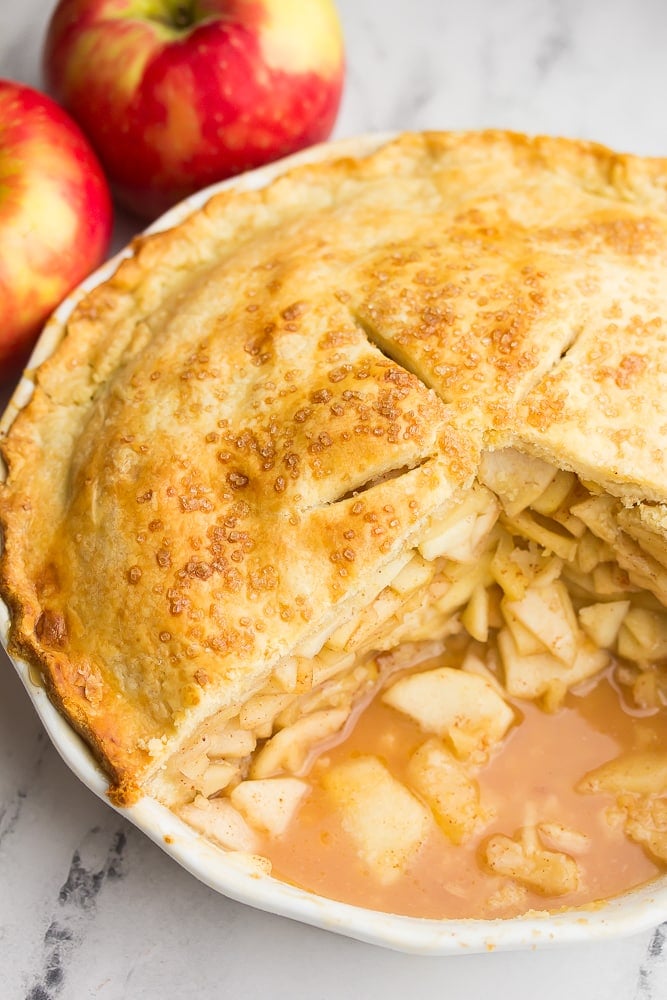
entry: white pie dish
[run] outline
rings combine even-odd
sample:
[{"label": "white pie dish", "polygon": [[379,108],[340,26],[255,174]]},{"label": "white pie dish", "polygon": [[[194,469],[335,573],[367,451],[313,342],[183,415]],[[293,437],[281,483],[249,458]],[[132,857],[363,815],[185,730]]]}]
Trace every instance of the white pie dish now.
[{"label": "white pie dish", "polygon": [[[232,857],[211,845],[156,800],[145,797],[133,806],[117,810],[165,850],[174,860],[216,891],[250,905],[365,941],[408,952],[441,955],[504,949],[530,948],[629,935],[654,926],[667,916],[667,876],[642,888],[596,906],[555,914],[532,914],[511,919],[493,920],[423,920],[366,910],[319,897],[240,866]],[[25,662],[12,660],[55,747],[76,776],[99,797],[106,798],[107,780],[85,745],[51,703]],[[201,206],[214,191],[227,187],[243,189],[261,187],[292,165],[340,155],[364,155],[389,137],[373,135],[316,147],[296,156],[198,193],[168,212],[151,229],[163,229],[175,224]],[[18,411],[28,401],[33,387],[29,371],[51,354],[57,343],[69,314],[84,292],[107,278],[115,270],[123,250],[63,302],[45,328],[33,354],[28,371],[19,384],[0,423],[0,434],[5,433]],[[8,609],[0,601],[0,639],[6,646],[9,623]]]}]

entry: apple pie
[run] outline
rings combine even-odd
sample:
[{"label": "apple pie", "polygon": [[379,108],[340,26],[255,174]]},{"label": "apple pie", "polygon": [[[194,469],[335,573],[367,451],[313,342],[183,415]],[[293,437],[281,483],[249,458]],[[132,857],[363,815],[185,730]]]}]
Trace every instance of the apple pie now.
[{"label": "apple pie", "polygon": [[[488,132],[403,134],[372,153],[295,167],[259,191],[221,191],[177,227],[137,239],[114,275],[80,299],[53,354],[34,371],[34,392],[1,441],[7,481],[0,487],[1,593],[11,613],[10,650],[38,670],[50,697],[90,746],[109,776],[111,798],[121,806],[152,795],[222,848],[260,859],[283,878],[379,908],[449,916],[455,908],[397,900],[398,886],[439,879],[450,898],[467,899],[474,880],[484,882],[470,915],[503,915],[536,906],[578,905],[622,891],[667,867],[667,164],[574,140]],[[311,829],[313,873],[329,855],[359,869],[356,890],[294,870],[295,840]],[[602,884],[593,855],[613,878]],[[633,874],[613,873],[616,856]]]}]

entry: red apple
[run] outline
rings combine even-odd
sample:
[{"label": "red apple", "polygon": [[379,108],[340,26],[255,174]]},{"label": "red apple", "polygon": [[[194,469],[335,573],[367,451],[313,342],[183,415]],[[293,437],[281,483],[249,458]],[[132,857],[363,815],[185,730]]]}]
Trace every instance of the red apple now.
[{"label": "red apple", "polygon": [[61,0],[52,16],[44,48],[44,73],[50,91],[81,125],[97,151],[120,203],[149,219],[197,189],[325,139],[333,128],[340,100],[344,68],[341,28],[333,0]]},{"label": "red apple", "polygon": [[68,292],[102,261],[109,246],[113,217],[109,188],[97,158],[77,125],[54,101],[30,87],[12,81],[0,80],[0,382],[13,375],[24,362],[46,318]]}]

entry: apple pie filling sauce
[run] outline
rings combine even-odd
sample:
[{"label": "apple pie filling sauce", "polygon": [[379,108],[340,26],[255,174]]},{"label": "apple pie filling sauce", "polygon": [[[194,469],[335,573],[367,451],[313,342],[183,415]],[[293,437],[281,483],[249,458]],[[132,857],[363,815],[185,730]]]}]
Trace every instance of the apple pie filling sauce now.
[{"label": "apple pie filling sauce", "polygon": [[[667,714],[664,709],[649,715],[627,711],[611,668],[588,691],[568,694],[562,707],[550,714],[529,702],[510,700],[517,718],[502,747],[483,767],[469,769],[478,794],[477,808],[484,814],[480,826],[456,844],[437,822],[428,823],[424,839],[394,877],[391,857],[383,862],[390,874],[379,877],[363,846],[363,819],[355,838],[347,827],[345,813],[332,808],[329,775],[352,762],[374,758],[415,795],[414,785],[408,763],[427,741],[419,725],[376,698],[362,712],[344,741],[318,755],[307,776],[312,790],[282,837],[263,838],[259,849],[271,858],[274,876],[327,897],[388,912],[430,918],[507,917],[533,910],[569,908],[607,899],[656,876],[665,865],[625,833],[626,815],[614,792],[586,793],[580,788],[584,776],[619,755],[667,746]],[[508,851],[507,865],[494,872],[486,852],[495,845]],[[558,854],[573,862],[561,886]],[[420,665],[419,669],[437,667],[451,658],[445,657]],[[667,801],[663,800],[663,838],[667,841]],[[529,864],[532,850],[537,871]]]},{"label": "apple pie filling sauce", "polygon": [[283,880],[329,897],[384,911],[424,917],[507,917],[532,910],[554,910],[594,904],[655,878],[667,863],[667,547],[651,528],[655,510],[648,504],[632,507],[539,460],[508,449],[487,455],[473,491],[431,527],[418,546],[387,570],[375,599],[280,665],[267,685],[240,709],[206,721],[191,743],[173,757],[156,793],[201,834]]}]

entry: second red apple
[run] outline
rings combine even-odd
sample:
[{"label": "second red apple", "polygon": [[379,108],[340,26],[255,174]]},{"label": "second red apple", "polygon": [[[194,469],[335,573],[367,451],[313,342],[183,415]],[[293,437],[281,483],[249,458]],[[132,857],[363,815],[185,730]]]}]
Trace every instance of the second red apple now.
[{"label": "second red apple", "polygon": [[101,168],[80,128],[54,101],[23,83],[0,79],[0,383],[14,378],[26,360],[45,320],[62,299],[104,259],[110,241],[113,219],[110,192]]}]

